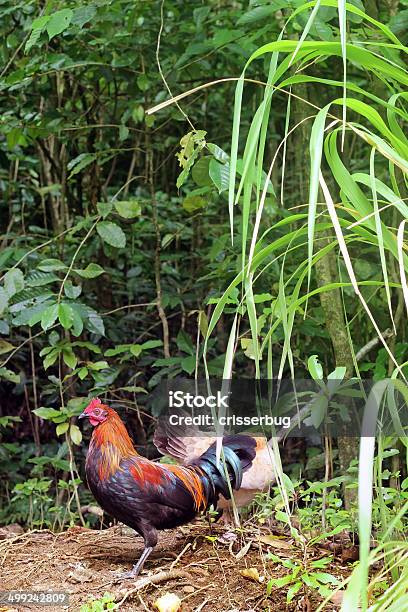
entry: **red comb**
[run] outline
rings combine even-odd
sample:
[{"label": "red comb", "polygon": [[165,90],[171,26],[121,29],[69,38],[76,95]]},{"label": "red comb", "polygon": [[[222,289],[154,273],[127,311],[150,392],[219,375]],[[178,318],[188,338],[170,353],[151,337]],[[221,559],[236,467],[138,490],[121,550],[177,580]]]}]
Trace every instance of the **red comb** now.
[{"label": "red comb", "polygon": [[92,410],[98,406],[102,405],[101,404],[101,400],[97,397],[91,400],[87,407],[87,410]]}]

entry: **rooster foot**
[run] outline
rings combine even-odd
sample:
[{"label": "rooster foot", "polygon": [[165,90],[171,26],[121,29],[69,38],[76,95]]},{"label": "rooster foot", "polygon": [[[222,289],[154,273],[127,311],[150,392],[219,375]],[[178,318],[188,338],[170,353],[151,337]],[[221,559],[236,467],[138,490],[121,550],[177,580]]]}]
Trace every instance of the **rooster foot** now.
[{"label": "rooster foot", "polygon": [[143,551],[141,556],[138,561],[133,567],[131,571],[125,572],[115,572],[115,581],[117,581],[136,578],[140,573],[148,556],[149,556],[153,549],[153,547],[145,547]]},{"label": "rooster foot", "polygon": [[114,581],[117,582],[124,580],[136,578],[138,574],[133,572],[133,570],[129,570],[131,571],[121,572],[119,571],[114,573]]}]

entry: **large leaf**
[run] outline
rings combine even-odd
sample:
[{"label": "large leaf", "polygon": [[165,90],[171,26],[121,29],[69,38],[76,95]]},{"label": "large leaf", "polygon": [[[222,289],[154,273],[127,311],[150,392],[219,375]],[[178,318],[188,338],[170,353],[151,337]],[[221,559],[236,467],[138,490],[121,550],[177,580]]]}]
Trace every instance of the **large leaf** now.
[{"label": "large leaf", "polygon": [[24,288],[24,276],[22,271],[18,268],[13,268],[6,273],[4,279],[4,288],[9,299]]},{"label": "large leaf", "polygon": [[80,172],[96,160],[96,155],[92,153],[84,153],[79,155],[68,163],[67,166],[68,170],[70,170],[70,174],[68,178],[70,178]]},{"label": "large leaf", "polygon": [[73,322],[74,314],[72,309],[69,305],[64,303],[60,303],[58,307],[58,317],[59,321],[64,328],[64,329],[68,329],[72,326]]},{"label": "large leaf", "polygon": [[37,18],[32,22],[31,27],[31,33],[26,43],[24,49],[27,53],[38,41],[47,24],[50,19],[50,16],[45,15]]},{"label": "large leaf", "polygon": [[214,184],[217,188],[220,193],[227,190],[229,185],[229,179],[230,175],[229,168],[229,164],[223,164],[219,162],[212,158],[209,164],[209,175]]},{"label": "large leaf", "polygon": [[8,304],[8,297],[6,292],[4,288],[2,287],[0,287],[0,314],[1,316],[6,309]]},{"label": "large leaf", "polygon": [[126,237],[122,229],[116,224],[112,222],[104,221],[97,224],[97,231],[102,240],[111,246],[117,248],[121,248],[125,247],[126,243]]},{"label": "large leaf", "polygon": [[41,407],[33,410],[33,413],[37,415],[37,416],[46,420],[50,420],[61,415],[61,412],[50,407]]},{"label": "large leaf", "polygon": [[46,285],[59,280],[59,279],[56,275],[52,273],[42,272],[34,270],[29,275],[26,279],[26,284],[31,287],[37,287],[41,286]]},{"label": "large leaf", "polygon": [[58,304],[54,304],[48,307],[41,315],[41,326],[45,331],[49,328],[54,324],[57,319],[59,306]]},{"label": "large leaf", "polygon": [[74,444],[78,445],[81,443],[82,439],[82,435],[81,431],[77,425],[73,424],[72,423],[69,430],[70,436],[71,438],[74,443]]},{"label": "large leaf", "polygon": [[141,208],[140,203],[136,200],[129,200],[127,201],[115,201],[115,207],[120,216],[124,218],[131,219],[140,216],[141,212]]},{"label": "large leaf", "polygon": [[45,259],[37,266],[39,270],[46,272],[50,272],[63,270],[66,269],[66,266],[61,260],[53,258],[49,258],[51,259]]},{"label": "large leaf", "polygon": [[70,8],[66,8],[52,14],[49,20],[46,25],[46,29],[50,40],[55,36],[61,33],[68,28],[71,22],[73,16],[73,12]]},{"label": "large leaf", "polygon": [[92,262],[90,263],[89,263],[85,269],[76,269],[74,270],[76,274],[83,278],[90,279],[95,278],[99,276],[105,272],[105,270],[98,264]]}]

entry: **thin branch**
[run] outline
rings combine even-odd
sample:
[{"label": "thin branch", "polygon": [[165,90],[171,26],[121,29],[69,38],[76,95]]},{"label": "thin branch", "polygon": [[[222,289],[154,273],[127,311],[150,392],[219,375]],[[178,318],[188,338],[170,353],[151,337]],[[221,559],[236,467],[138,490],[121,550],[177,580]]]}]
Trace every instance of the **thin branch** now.
[{"label": "thin branch", "polygon": [[99,215],[79,245],[74,254],[69,267],[65,276],[61,284],[60,290],[58,295],[57,302],[60,303],[64,286],[69,276],[72,271],[75,261],[79,253],[83,246],[101,218]]}]

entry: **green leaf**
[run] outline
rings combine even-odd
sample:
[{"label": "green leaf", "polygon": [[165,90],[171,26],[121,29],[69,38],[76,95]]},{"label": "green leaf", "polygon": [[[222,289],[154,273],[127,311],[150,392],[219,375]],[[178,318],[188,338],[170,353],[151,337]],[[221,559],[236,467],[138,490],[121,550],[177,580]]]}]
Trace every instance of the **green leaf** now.
[{"label": "green leaf", "polygon": [[143,106],[140,104],[133,109],[132,113],[132,117],[135,122],[135,123],[139,123],[143,121],[144,115],[144,110]]},{"label": "green leaf", "polygon": [[229,185],[229,179],[230,175],[229,168],[229,164],[224,164],[220,163],[214,159],[211,159],[209,166],[209,174],[214,184],[220,193],[227,190]]},{"label": "green leaf", "polygon": [[83,278],[90,279],[95,278],[99,276],[104,273],[105,273],[105,271],[99,264],[93,263],[89,263],[85,269],[75,269],[74,272]]},{"label": "green leaf", "polygon": [[129,128],[125,125],[121,124],[119,128],[119,141],[122,142],[128,138],[129,134]]},{"label": "green leaf", "polygon": [[195,355],[195,348],[189,335],[185,331],[181,329],[178,334],[176,340],[177,346],[180,351],[193,355]]},{"label": "green leaf", "polygon": [[145,91],[149,88],[149,84],[150,84],[147,76],[145,75],[147,74],[141,74],[137,79],[137,84],[138,86],[141,91]]},{"label": "green leaf", "polygon": [[142,350],[146,350],[159,347],[160,346],[162,346],[163,342],[160,340],[149,340],[147,341],[141,345],[142,349]]},{"label": "green leaf", "polygon": [[116,248],[121,248],[125,247],[126,243],[126,237],[122,229],[116,224],[111,222],[104,221],[97,224],[97,231],[101,239],[108,244]]},{"label": "green leaf", "polygon": [[200,187],[208,186],[212,186],[212,181],[209,175],[209,163],[212,158],[209,156],[204,156],[197,161],[194,166],[192,170],[192,177],[196,184]]},{"label": "green leaf", "polygon": [[8,305],[8,297],[6,292],[4,288],[2,287],[0,287],[0,314],[1,316],[6,309]]},{"label": "green leaf", "polygon": [[184,183],[187,178],[192,167],[200,152],[205,147],[205,138],[206,132],[203,130],[199,130],[195,131],[192,131],[183,136],[180,141],[181,149],[176,155],[180,165],[183,169],[178,178],[176,184],[177,188],[180,188]]},{"label": "green leaf", "polygon": [[98,202],[97,204],[97,208],[98,212],[104,219],[109,215],[113,208],[113,206],[111,202]]},{"label": "green leaf", "polygon": [[198,323],[200,331],[204,339],[207,335],[208,331],[208,319],[206,313],[200,309],[198,317]]},{"label": "green leaf", "polygon": [[47,330],[49,328],[54,324],[57,319],[58,315],[58,304],[52,304],[54,305],[48,307],[43,313],[41,317],[41,326],[43,330]]},{"label": "green leaf", "polygon": [[114,348],[108,349],[105,352],[105,356],[109,357],[118,355],[128,351],[129,351],[130,344],[122,344],[124,345],[119,345]]},{"label": "green leaf", "polygon": [[49,258],[51,259],[46,259],[44,260],[37,266],[39,270],[46,272],[59,271],[66,269],[67,266],[61,261],[59,259]]},{"label": "green leaf", "polygon": [[51,273],[43,272],[34,270],[29,275],[26,279],[26,285],[32,287],[43,286],[59,280],[59,279],[55,274]]},{"label": "green leaf", "polygon": [[88,361],[88,367],[93,370],[98,371],[103,369],[107,369],[109,366],[109,365],[106,360],[102,360],[93,363],[89,363]]},{"label": "green leaf", "polygon": [[74,314],[72,309],[69,305],[64,303],[60,303],[58,309],[58,318],[60,322],[64,329],[68,329],[72,326]]},{"label": "green leaf", "polygon": [[87,329],[93,333],[104,336],[105,332],[104,324],[102,318],[94,311],[90,310],[86,324]]},{"label": "green leaf", "polygon": [[328,405],[328,400],[327,396],[323,395],[318,395],[313,401],[311,408],[311,413],[309,418],[304,421],[306,422],[310,421],[316,429],[320,426],[326,414],[327,409]]},{"label": "green leaf", "polygon": [[82,288],[80,285],[76,286],[73,285],[72,281],[69,280],[65,282],[64,288],[64,292],[66,296],[70,299],[76,299],[81,294]]},{"label": "green leaf", "polygon": [[40,408],[34,409],[35,410],[31,411],[39,417],[45,420],[52,420],[53,418],[61,416],[61,412],[53,408],[41,407]]},{"label": "green leaf", "polygon": [[314,380],[322,380],[323,378],[323,369],[318,359],[317,355],[311,355],[308,359],[308,368],[309,372]]},{"label": "green leaf", "polygon": [[196,358],[193,356],[189,356],[184,358],[181,360],[181,366],[183,370],[184,371],[191,375],[195,370],[196,366]]},{"label": "green leaf", "polygon": [[0,339],[0,355],[3,354],[7,353],[14,349],[16,347],[7,341],[2,339]]},{"label": "green leaf", "polygon": [[316,579],[320,582],[324,584],[331,584],[338,585],[340,582],[335,576],[325,572],[314,572],[313,574]]},{"label": "green leaf", "polygon": [[217,161],[224,163],[228,162],[230,158],[228,154],[222,149],[217,145],[212,143],[207,143],[207,147]]},{"label": "green leaf", "polygon": [[10,370],[4,367],[0,367],[0,379],[4,379],[19,385],[20,381],[20,374],[17,374]]},{"label": "green leaf", "polygon": [[346,367],[340,366],[336,367],[334,371],[328,374],[327,378],[332,380],[341,381],[344,379],[347,370]]},{"label": "green leaf", "polygon": [[[271,583],[271,587],[276,586],[274,587],[280,588],[289,584],[293,581],[293,578],[291,574],[290,574],[283,577],[275,579],[271,579],[268,584]],[[272,591],[272,587],[271,589],[270,593]]]},{"label": "green leaf", "polygon": [[137,357],[141,354],[142,350],[142,349],[141,345],[137,344],[134,344],[130,346],[130,351],[133,356]]},{"label": "green leaf", "polygon": [[24,276],[22,271],[18,268],[13,268],[6,273],[4,279],[4,288],[9,299],[24,288]]},{"label": "green leaf", "polygon": [[26,141],[23,130],[19,128],[16,127],[7,132],[7,144],[9,149],[11,150],[18,145],[23,146],[26,144]]},{"label": "green leaf", "polygon": [[76,337],[77,337],[82,333],[84,325],[82,318],[80,314],[77,309],[71,307],[73,315],[72,327],[71,328],[72,334]]},{"label": "green leaf", "polygon": [[283,0],[282,1],[272,0],[273,1],[266,6],[258,6],[249,11],[240,17],[237,22],[237,25],[243,25],[247,26],[252,25],[259,21],[268,20],[272,19],[277,11],[281,9],[287,7],[288,3]]},{"label": "green leaf", "polygon": [[149,392],[145,389],[137,386],[132,385],[130,386],[126,386],[121,388],[121,390],[134,393],[143,393],[147,394]]},{"label": "green leaf", "polygon": [[77,425],[73,424],[71,424],[69,431],[69,432],[71,439],[74,443],[74,444],[78,445],[81,443],[82,439],[82,435],[81,431]]},{"label": "green leaf", "polygon": [[96,7],[92,5],[87,6],[83,6],[78,8],[74,10],[73,15],[71,22],[73,25],[77,25],[81,30],[85,24],[91,21],[96,14]]},{"label": "green leaf", "polygon": [[302,586],[302,582],[298,581],[289,588],[287,592],[286,599],[287,603],[290,603],[293,599],[294,597],[301,588]]},{"label": "green leaf", "polygon": [[88,368],[84,367],[83,367],[79,369],[77,373],[80,380],[84,380],[88,374]]},{"label": "green leaf", "polygon": [[52,14],[49,20],[46,25],[46,29],[50,40],[55,36],[61,33],[68,28],[71,22],[73,15],[73,11],[68,8],[56,12]]},{"label": "green leaf", "polygon": [[75,368],[77,363],[77,359],[72,349],[70,348],[64,348],[62,352],[62,356],[65,364],[70,368],[73,369]]},{"label": "green leaf", "polygon": [[171,244],[171,243],[174,239],[176,235],[171,233],[168,233],[164,235],[161,242],[162,249],[164,249]]},{"label": "green leaf", "polygon": [[254,343],[252,338],[241,338],[241,347],[243,350],[245,355],[249,358],[253,360],[255,360],[256,356],[255,357]]},{"label": "green leaf", "polygon": [[43,362],[44,369],[46,370],[57,361],[59,354],[59,349],[52,349],[50,353],[46,356]]},{"label": "green leaf", "polygon": [[65,422],[58,425],[57,424],[56,430],[56,434],[59,436],[67,432],[69,427],[69,422]]},{"label": "green leaf", "polygon": [[50,19],[50,16],[42,16],[37,18],[32,22],[31,27],[31,33],[29,38],[26,43],[24,49],[26,53],[36,44]]},{"label": "green leaf", "polygon": [[136,200],[129,200],[125,201],[115,201],[115,207],[119,215],[124,218],[129,219],[134,218],[140,216],[141,212],[141,208],[140,203]]},{"label": "green leaf", "polygon": [[184,199],[182,205],[185,210],[190,213],[194,212],[205,207],[207,202],[203,197],[196,195],[190,195]]},{"label": "green leaf", "polygon": [[78,156],[72,160],[67,164],[67,169],[70,170],[70,174],[68,178],[70,178],[80,172],[85,168],[96,160],[96,154],[88,153],[83,153]]}]

